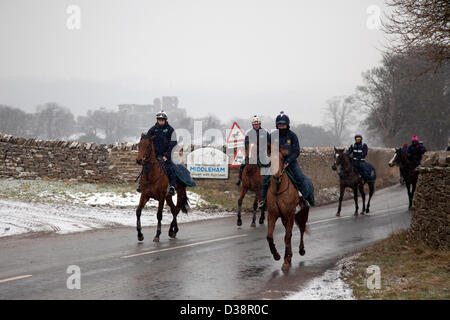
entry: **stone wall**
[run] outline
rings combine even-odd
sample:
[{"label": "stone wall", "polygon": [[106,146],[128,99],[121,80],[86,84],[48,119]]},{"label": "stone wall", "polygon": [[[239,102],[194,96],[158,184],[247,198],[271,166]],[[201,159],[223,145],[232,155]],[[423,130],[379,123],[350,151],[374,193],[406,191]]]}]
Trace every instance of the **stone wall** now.
[{"label": "stone wall", "polygon": [[[38,177],[51,179],[64,180],[74,179],[79,181],[94,182],[134,182],[142,168],[136,164],[137,144],[103,145],[78,142],[54,141],[43,141],[14,137],[0,134],[0,177],[8,177],[34,179]],[[334,159],[334,148],[302,148],[299,162],[306,175],[310,177],[315,187],[318,205],[338,198],[338,177],[336,172],[331,169]],[[393,154],[393,150],[384,148],[370,148],[367,160],[373,164],[377,171],[377,188],[391,184],[398,181],[398,168],[391,168],[387,165]],[[197,184],[204,188],[213,188],[225,191],[237,192],[236,182],[238,174],[238,168],[229,168],[229,180],[197,179]],[[183,161],[185,154],[181,151],[176,156]]]},{"label": "stone wall", "polygon": [[450,249],[450,230],[449,226],[450,218],[450,152],[440,151],[442,152],[427,152],[424,156],[422,164],[418,169],[419,173],[419,177],[416,192],[414,198],[414,205],[415,209],[412,214],[411,225],[409,229],[408,236],[412,239],[419,240],[435,248]]}]

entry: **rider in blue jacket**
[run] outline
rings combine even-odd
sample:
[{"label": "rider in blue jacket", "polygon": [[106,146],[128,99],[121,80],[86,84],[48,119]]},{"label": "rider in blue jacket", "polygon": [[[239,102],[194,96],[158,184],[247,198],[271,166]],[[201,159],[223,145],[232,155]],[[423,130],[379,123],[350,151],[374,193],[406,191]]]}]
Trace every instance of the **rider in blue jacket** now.
[{"label": "rider in blue jacket", "polygon": [[[175,166],[171,159],[171,154],[172,150],[177,143],[175,134],[173,129],[168,123],[168,117],[166,113],[162,110],[156,114],[157,122],[147,133],[147,137],[155,136],[153,141],[156,155],[156,158],[160,161],[164,171],[168,177],[169,181],[169,186],[168,195],[175,195],[176,186],[176,179]],[[139,187],[137,192],[140,192]]]},{"label": "rider in blue jacket", "polygon": [[358,173],[358,174],[362,176],[362,174],[361,161],[365,161],[365,159],[368,153],[368,148],[367,144],[363,143],[362,142],[362,136],[361,134],[357,134],[353,137],[355,138],[355,143],[350,146],[346,153],[350,158],[354,167]]},{"label": "rider in blue jacket", "polygon": [[[283,158],[284,162],[284,166],[290,173],[297,182],[301,181],[303,173],[297,160],[300,154],[300,148],[299,141],[296,134],[290,130],[290,119],[282,110],[276,118],[276,128],[278,129],[279,135],[278,141],[272,141],[272,143],[279,143],[279,150],[286,150],[287,154]],[[270,182],[270,175],[264,176],[262,191],[262,200],[258,206],[262,208],[265,207],[266,197]],[[299,191],[299,195],[306,207],[309,206],[308,201],[304,198],[299,189],[299,185],[295,185]]]}]

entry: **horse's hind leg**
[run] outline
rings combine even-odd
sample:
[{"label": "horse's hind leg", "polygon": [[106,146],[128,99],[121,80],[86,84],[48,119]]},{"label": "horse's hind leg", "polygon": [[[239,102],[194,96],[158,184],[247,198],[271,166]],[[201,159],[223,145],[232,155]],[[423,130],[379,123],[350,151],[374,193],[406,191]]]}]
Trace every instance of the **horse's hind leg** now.
[{"label": "horse's hind leg", "polygon": [[256,227],[256,212],[258,205],[257,197],[256,195],[254,200],[253,207],[253,215],[252,220],[251,227]]},{"label": "horse's hind leg", "polygon": [[354,195],[355,207],[355,211],[354,216],[358,216],[358,208],[359,210],[358,203],[358,191],[357,187],[354,187],[353,189]]},{"label": "horse's hind leg", "polygon": [[408,195],[409,205],[408,209],[410,209],[412,206],[412,194],[410,190],[411,185],[408,181],[406,184],[407,193]]},{"label": "horse's hind leg", "polygon": [[166,196],[166,201],[170,208],[171,212],[173,216],[173,219],[170,226],[168,234],[170,238],[175,238],[178,231],[179,231],[177,223],[177,216],[180,210],[184,195],[185,191],[186,190],[178,190],[177,193],[177,205],[174,204],[171,196]]},{"label": "horse's hind leg", "polygon": [[364,185],[362,184],[359,185],[359,190],[361,194],[362,202],[363,205],[362,210],[360,213],[362,215],[366,214],[365,213],[365,198]]},{"label": "horse's hind leg", "polygon": [[299,249],[299,253],[302,257],[305,253],[304,242],[304,234],[306,230],[306,224],[308,219],[309,211],[309,207],[304,207],[296,216],[295,218],[300,229],[301,236]]},{"label": "horse's hind leg", "polygon": [[142,230],[141,223],[140,219],[142,210],[147,202],[149,198],[141,194],[140,201],[138,207],[136,211],[137,223],[137,230],[138,236],[137,234],[138,240],[139,241],[143,241],[144,239],[144,237],[141,231]]},{"label": "horse's hind leg", "polygon": [[158,222],[157,227],[157,232],[153,240],[155,242],[159,242],[159,240],[161,232],[161,224],[163,211],[164,203],[164,197],[163,200],[159,200],[159,202],[157,214],[157,218]]},{"label": "horse's hind leg", "polygon": [[344,195],[345,189],[345,187],[341,185],[340,188],[340,194],[339,199],[338,210],[336,214],[336,216],[340,216],[341,208]]},{"label": "horse's hind leg", "polygon": [[276,249],[273,239],[273,235],[275,227],[276,219],[277,221],[278,217],[276,217],[269,213],[268,216],[268,228],[267,239],[269,246],[271,252],[275,260],[279,261],[281,257],[280,256]]},{"label": "horse's hind leg", "polygon": [[369,186],[369,198],[367,204],[366,213],[369,213],[370,203],[370,202],[375,190],[375,187],[374,182],[372,182],[368,184]]},{"label": "horse's hind leg", "polygon": [[294,221],[295,213],[289,216],[291,217],[284,223],[285,227],[285,239],[284,237],[285,245],[285,249],[284,262],[281,269],[285,270],[289,269],[291,264],[292,254],[291,240]]},{"label": "horse's hind leg", "polygon": [[242,203],[244,198],[247,191],[247,187],[246,189],[244,186],[242,186],[240,196],[238,200],[238,204],[237,221],[237,226],[241,226],[242,225],[241,212]]},{"label": "horse's hind leg", "polygon": [[[261,213],[259,221],[259,224],[264,224],[265,217],[265,213],[264,208],[261,208]],[[261,191],[259,188],[256,192],[256,200],[258,204],[261,200]]]}]

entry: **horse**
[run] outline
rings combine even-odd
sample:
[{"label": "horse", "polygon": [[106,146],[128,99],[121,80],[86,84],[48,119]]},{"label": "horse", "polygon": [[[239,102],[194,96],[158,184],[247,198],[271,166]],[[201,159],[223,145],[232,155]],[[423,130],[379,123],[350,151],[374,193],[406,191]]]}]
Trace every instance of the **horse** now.
[{"label": "horse", "polygon": [[[296,223],[300,230],[301,236],[299,249],[299,253],[302,257],[305,253],[304,240],[304,233],[307,228],[306,224],[308,219],[309,211],[309,206],[304,206],[303,201],[299,201],[299,193],[287,174],[283,159],[283,151],[281,152],[276,152],[272,158],[272,164],[278,163],[278,169],[271,177],[272,180],[267,195],[267,212],[268,226],[267,239],[271,253],[276,261],[280,260],[280,256],[275,246],[273,239],[273,235],[276,222],[280,217],[285,228],[285,249],[284,262],[282,266],[282,270],[288,270],[291,264],[292,254],[291,243],[293,224]],[[301,209],[296,213],[296,208],[299,203]],[[274,167],[270,170],[274,171]]]},{"label": "horse", "polygon": [[[375,187],[374,182],[367,182],[362,179],[355,171],[348,155],[344,152],[345,148],[341,149],[334,148],[335,154],[334,163],[331,169],[338,172],[340,183],[340,193],[338,209],[336,216],[340,216],[342,202],[346,187],[352,188],[354,194],[355,208],[354,216],[358,216],[358,188],[362,198],[363,206],[361,213],[359,213],[363,215],[370,212],[370,202],[373,195],[375,191]],[[365,197],[364,186],[366,182],[369,187],[369,199],[367,203],[367,209],[365,203]]]},{"label": "horse", "polygon": [[408,159],[407,155],[403,152],[401,148],[395,148],[395,153],[393,157],[389,162],[389,166],[392,167],[397,164],[399,167],[401,178],[402,176],[407,190],[409,201],[409,209],[411,208],[413,203],[413,199],[417,183],[418,177],[418,173],[415,169],[417,165],[413,162]]},{"label": "horse", "polygon": [[[243,200],[246,194],[249,190],[255,192],[255,198],[253,204],[253,215],[252,220],[251,227],[256,227],[256,211],[259,203],[261,199],[261,192],[263,180],[263,176],[261,174],[261,170],[258,164],[246,164],[242,174],[242,185],[239,199],[238,200],[237,226],[242,226],[241,213],[241,208]],[[265,213],[264,208],[261,208],[261,215],[259,220],[259,224],[263,224],[265,219]],[[256,148],[249,147],[252,150],[256,150]]]},{"label": "horse", "polygon": [[138,152],[136,162],[144,167],[140,184],[141,194],[139,204],[136,210],[138,239],[143,242],[144,238],[142,231],[140,219],[142,210],[150,198],[154,199],[158,201],[157,219],[158,221],[156,234],[153,240],[155,242],[159,242],[161,231],[161,223],[163,210],[165,201],[169,206],[173,217],[168,234],[170,238],[175,238],[178,231],[177,216],[180,210],[186,214],[188,210],[188,198],[186,192],[186,186],[181,182],[177,183],[177,205],[174,204],[171,196],[167,194],[169,182],[161,164],[162,160],[158,160],[156,156],[153,142],[154,136],[148,137],[142,133],[138,148]]}]

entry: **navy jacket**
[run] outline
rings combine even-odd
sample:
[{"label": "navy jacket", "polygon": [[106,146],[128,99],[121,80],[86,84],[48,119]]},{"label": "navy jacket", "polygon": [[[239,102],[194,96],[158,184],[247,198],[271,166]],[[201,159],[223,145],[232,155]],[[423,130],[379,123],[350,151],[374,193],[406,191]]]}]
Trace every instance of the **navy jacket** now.
[{"label": "navy jacket", "polygon": [[408,146],[407,153],[407,157],[412,161],[419,165],[422,158],[422,155],[426,152],[426,148],[424,147],[422,143],[420,143],[416,145],[412,144]]},{"label": "navy jacket", "polygon": [[284,161],[289,164],[293,163],[299,157],[300,153],[300,148],[299,141],[296,134],[292,131],[289,129],[285,129],[287,130],[279,130],[279,145],[280,149],[284,149],[288,150],[288,154],[284,157]]},{"label": "navy jacket", "polygon": [[[156,156],[164,156],[168,159],[171,159],[171,152],[173,148],[177,143],[175,134],[174,133],[174,129],[166,122],[165,126],[161,126],[157,123],[151,128],[149,130],[147,134],[148,137],[155,136],[154,141],[153,139],[155,150]],[[173,134],[173,140],[171,139]]]},{"label": "navy jacket", "polygon": [[364,160],[368,153],[368,148],[367,144],[363,143],[353,143],[346,152],[347,155],[354,160],[355,160],[359,161]]}]

